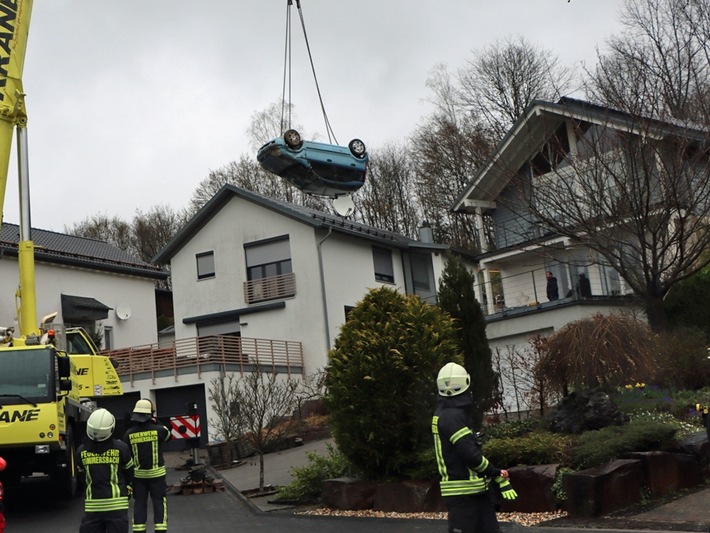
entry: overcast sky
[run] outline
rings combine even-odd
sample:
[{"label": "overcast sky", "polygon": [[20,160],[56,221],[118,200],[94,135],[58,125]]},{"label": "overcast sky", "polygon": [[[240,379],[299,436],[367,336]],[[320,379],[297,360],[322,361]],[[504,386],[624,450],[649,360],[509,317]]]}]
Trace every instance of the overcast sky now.
[{"label": "overcast sky", "polygon": [[[158,204],[186,207],[193,191],[208,174],[247,153],[253,154],[246,131],[253,114],[280,100],[282,87],[286,0],[35,0],[23,78],[29,117],[29,154],[33,227],[58,231],[95,214],[118,215],[129,222],[138,209],[145,211]],[[593,64],[597,47],[619,29],[617,0],[302,0],[303,13],[326,110],[340,145],[358,136],[373,150],[390,141],[403,141],[414,129],[418,121],[428,113],[426,80],[434,66],[442,62],[453,72],[473,58],[475,51],[506,37],[522,35],[534,44],[554,52],[564,65]],[[308,132],[326,135],[295,5],[292,9],[293,37],[293,101],[298,120]],[[4,221],[18,223],[17,172],[13,156],[4,208]]]}]

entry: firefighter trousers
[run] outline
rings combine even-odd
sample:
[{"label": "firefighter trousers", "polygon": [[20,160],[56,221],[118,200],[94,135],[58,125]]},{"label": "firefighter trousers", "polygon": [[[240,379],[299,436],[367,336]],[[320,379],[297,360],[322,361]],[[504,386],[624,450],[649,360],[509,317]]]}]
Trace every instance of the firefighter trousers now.
[{"label": "firefighter trousers", "polygon": [[121,510],[119,511],[93,512],[85,513],[79,531],[81,533],[128,533],[129,529],[128,524],[128,510]]},{"label": "firefighter trousers", "polygon": [[133,482],[133,495],[134,499],[133,518],[133,532],[140,532],[147,531],[147,514],[148,498],[150,497],[152,503],[154,528],[156,532],[163,532],[167,531],[167,504],[166,499],[167,491],[166,476],[159,476],[161,477],[147,479],[135,478]]}]

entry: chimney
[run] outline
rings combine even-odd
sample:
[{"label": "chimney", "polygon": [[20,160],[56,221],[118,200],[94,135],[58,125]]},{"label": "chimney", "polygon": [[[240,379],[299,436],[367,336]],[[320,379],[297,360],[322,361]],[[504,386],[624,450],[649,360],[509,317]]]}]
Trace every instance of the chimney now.
[{"label": "chimney", "polygon": [[428,222],[429,221],[424,221],[418,229],[419,238],[420,242],[425,243],[434,243],[433,236],[433,232],[431,227]]}]

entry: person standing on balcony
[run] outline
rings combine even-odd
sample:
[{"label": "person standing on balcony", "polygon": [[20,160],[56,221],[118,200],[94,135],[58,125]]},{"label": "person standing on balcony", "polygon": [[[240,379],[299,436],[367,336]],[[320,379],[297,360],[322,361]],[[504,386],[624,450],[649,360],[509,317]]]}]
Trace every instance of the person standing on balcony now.
[{"label": "person standing on balcony", "polygon": [[149,495],[152,503],[154,526],[156,532],[167,532],[167,494],[166,469],[162,451],[163,443],[170,439],[171,433],[165,426],[157,423],[151,400],[141,399],[136,402],[131,419],[136,424],[125,433],[123,441],[129,445],[133,457],[134,467],[134,474],[133,495],[135,500],[133,518],[133,532],[143,532],[147,530],[147,503]]},{"label": "person standing on balcony", "polygon": [[590,280],[589,280],[584,273],[580,273],[579,275],[578,288],[577,286],[579,298],[587,298],[592,296]]},{"label": "person standing on balcony", "polygon": [[548,301],[554,301],[559,299],[559,292],[557,280],[551,271],[546,271],[547,285],[546,290]]}]

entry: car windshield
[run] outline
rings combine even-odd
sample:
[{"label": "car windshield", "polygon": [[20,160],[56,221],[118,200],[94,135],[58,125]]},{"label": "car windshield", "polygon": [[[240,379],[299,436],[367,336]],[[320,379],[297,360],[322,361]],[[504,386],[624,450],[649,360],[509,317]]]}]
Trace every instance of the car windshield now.
[{"label": "car windshield", "polygon": [[0,349],[0,405],[27,403],[27,400],[34,401],[47,401],[55,389],[53,378],[54,373],[53,362],[53,351],[49,348],[28,350],[16,349]]}]

